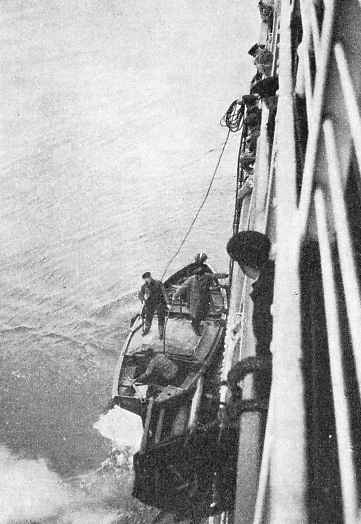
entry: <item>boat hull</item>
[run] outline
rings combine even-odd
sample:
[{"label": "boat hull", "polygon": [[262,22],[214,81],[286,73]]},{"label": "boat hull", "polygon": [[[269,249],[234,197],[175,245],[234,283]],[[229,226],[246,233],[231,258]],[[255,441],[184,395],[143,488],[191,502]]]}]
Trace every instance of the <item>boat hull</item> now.
[{"label": "boat hull", "polygon": [[204,431],[198,431],[178,437],[151,449],[144,453],[137,453],[134,458],[135,481],[132,495],[144,503],[176,515],[182,519],[204,518],[233,508],[235,494],[238,434],[236,430],[226,429],[221,436],[219,428],[215,425]]}]

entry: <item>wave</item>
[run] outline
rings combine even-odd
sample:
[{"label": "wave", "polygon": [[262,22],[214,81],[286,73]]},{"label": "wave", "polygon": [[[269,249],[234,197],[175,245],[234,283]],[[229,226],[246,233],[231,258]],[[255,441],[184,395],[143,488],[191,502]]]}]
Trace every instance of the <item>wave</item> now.
[{"label": "wave", "polygon": [[1,334],[12,333],[16,334],[17,333],[22,333],[38,331],[36,330],[38,329],[30,326],[22,325],[17,325],[19,326],[12,327],[0,328],[0,332]]}]

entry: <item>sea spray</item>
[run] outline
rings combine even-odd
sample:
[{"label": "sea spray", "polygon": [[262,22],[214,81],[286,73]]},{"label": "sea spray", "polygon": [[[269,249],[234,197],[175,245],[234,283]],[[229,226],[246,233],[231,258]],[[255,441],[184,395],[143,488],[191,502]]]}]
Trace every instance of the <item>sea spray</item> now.
[{"label": "sea spray", "polygon": [[[63,479],[55,472],[50,469],[45,459],[31,459],[16,455],[4,446],[0,446],[0,524],[19,524],[40,521],[45,524],[117,524],[129,521],[138,509],[129,503],[132,479],[122,466],[115,467],[110,462],[104,465],[101,473],[96,471],[70,479]],[[117,461],[114,455],[112,461]]]},{"label": "sea spray", "polygon": [[44,459],[32,460],[18,457],[12,454],[5,446],[0,446],[0,523],[5,524],[43,520],[59,514],[67,507],[73,503],[71,490],[64,484],[56,473],[49,470]]},{"label": "sea spray", "polygon": [[[134,414],[115,405],[110,411],[100,416],[99,420],[92,426],[99,431],[102,436],[110,440],[115,448],[121,453],[128,455],[129,453],[133,454],[140,449],[141,442],[143,431],[142,421],[140,416]],[[120,455],[118,461],[122,460]]]}]

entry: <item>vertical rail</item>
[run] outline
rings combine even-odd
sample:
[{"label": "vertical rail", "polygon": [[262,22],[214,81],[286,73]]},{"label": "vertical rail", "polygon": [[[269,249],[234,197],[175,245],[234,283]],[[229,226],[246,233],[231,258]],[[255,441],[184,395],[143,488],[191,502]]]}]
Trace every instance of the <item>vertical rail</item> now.
[{"label": "vertical rail", "polygon": [[334,47],[334,53],[339,73],[341,88],[344,95],[344,99],[348,117],[348,121],[350,126],[355,147],[355,151],[358,161],[359,167],[361,167],[361,119],[359,107],[356,94],[353,85],[351,76],[347,62],[344,49],[341,43],[336,43]]},{"label": "vertical rail", "polygon": [[[309,130],[309,135],[304,167],[303,178],[299,210],[299,231],[302,236],[306,231],[309,217],[311,198],[314,179],[315,164],[319,146],[319,138],[322,122],[322,115],[324,104],[324,100],[328,70],[330,59],[335,7],[335,0],[328,0],[325,5],[325,10],[320,43],[320,47],[321,51],[318,57],[318,64],[314,92],[307,92],[307,103],[310,107],[311,112],[308,116]],[[304,46],[303,51],[306,61],[307,68],[304,67],[304,75],[309,74],[310,67],[308,56],[309,49]],[[306,22],[308,18],[305,12],[305,6],[309,2],[302,0],[301,5],[303,14],[303,18]],[[287,0],[283,0],[283,4],[287,4]]]},{"label": "vertical rail", "polygon": [[347,310],[353,346],[355,349],[354,354],[358,379],[359,390],[361,395],[361,354],[359,350],[361,346],[361,314],[360,291],[357,277],[355,264],[352,256],[353,250],[348,226],[347,215],[345,206],[339,169],[339,165],[334,133],[331,121],[327,119],[323,126],[325,136],[329,165],[331,195],[333,210],[335,217],[335,224],[339,250],[343,282],[345,289],[345,294]]},{"label": "vertical rail", "polygon": [[164,418],[165,414],[165,410],[163,407],[160,412],[160,413],[156,430],[155,438],[155,442],[157,445],[160,441],[163,429]]},{"label": "vertical rail", "polygon": [[303,524],[307,522],[306,440],[303,375],[301,364],[300,299],[298,269],[300,246],[300,237],[295,230],[296,200],[296,168],[293,107],[293,89],[291,43],[291,23],[292,7],[289,0],[281,0],[279,84],[277,145],[278,149],[276,187],[277,197],[277,249],[274,306],[274,330],[272,346],[273,354],[273,373],[272,388],[275,401],[273,431],[274,438],[271,462],[271,524]]},{"label": "vertical rail", "polygon": [[[240,524],[249,524],[253,522],[254,509],[256,501],[258,480],[262,446],[260,436],[263,422],[261,413],[243,413],[240,418],[240,429],[237,484],[237,491],[235,505],[235,523]],[[248,297],[250,292],[248,279],[244,277],[237,264],[237,270],[239,275],[242,292],[241,300],[242,316],[242,325],[240,329],[240,335],[234,338],[233,342],[237,349],[233,355],[240,360],[248,356],[253,356],[255,344],[252,330],[247,323],[251,317],[252,306]],[[257,158],[255,168],[258,177],[261,167],[264,171],[262,178],[265,188],[259,188],[259,180],[257,180],[250,198],[249,212],[241,226],[240,230],[254,229],[257,221],[259,227],[264,228],[264,212],[266,204],[266,196],[265,191],[267,187],[269,162],[261,161],[261,147],[259,143],[257,149]],[[253,398],[253,378],[245,378],[243,391],[245,398]],[[262,126],[259,142],[265,141],[265,125]],[[264,148],[268,150],[268,144],[263,144]]]},{"label": "vertical rail", "polygon": [[189,430],[190,429],[194,427],[194,426],[197,422],[199,411],[200,404],[202,396],[203,390],[203,377],[200,377],[197,383],[196,390],[193,397],[191,405],[190,414],[188,425]]},{"label": "vertical rail", "polygon": [[270,477],[270,466],[272,449],[273,437],[274,409],[275,402],[274,397],[274,389],[271,389],[271,393],[270,397],[267,422],[265,436],[261,465],[259,478],[259,482],[253,524],[262,524],[264,518],[267,505],[267,494]]},{"label": "vertical rail", "polygon": [[266,125],[268,118],[268,110],[264,104],[262,104],[261,137],[258,139],[257,150],[257,161],[255,167],[255,171],[258,175],[254,177],[253,198],[254,203],[253,216],[253,222],[252,229],[265,232],[265,224],[266,218],[265,214],[267,201],[269,174],[269,159],[270,147],[267,139],[266,138]]},{"label": "vertical rail", "polygon": [[256,502],[258,481],[261,458],[261,442],[259,437],[261,426],[261,413],[246,413],[242,415],[240,423],[240,435],[238,465],[237,494],[235,508],[235,522],[238,524],[249,524],[253,522],[254,510]]},{"label": "vertical rail", "polygon": [[326,207],[324,197],[321,190],[317,189],[315,195],[317,226],[318,224],[322,270],[329,350],[332,386],[335,412],[338,452],[340,467],[345,524],[355,524],[357,520],[357,493],[355,472],[353,463],[350,419],[346,396],[346,388],[342,368],[342,353],[339,320],[337,309],[337,294],[335,284],[335,278],[332,265],[331,249],[329,243],[326,219]]}]

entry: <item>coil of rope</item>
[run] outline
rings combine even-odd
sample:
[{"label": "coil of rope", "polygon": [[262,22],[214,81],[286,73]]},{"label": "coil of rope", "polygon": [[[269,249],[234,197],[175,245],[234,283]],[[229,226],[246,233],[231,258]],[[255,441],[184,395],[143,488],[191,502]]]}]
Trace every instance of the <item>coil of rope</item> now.
[{"label": "coil of rope", "polygon": [[175,259],[178,255],[187,239],[206,201],[209,195],[212,185],[220,164],[224,151],[230,135],[230,130],[229,130],[222,148],[218,161],[211,179],[208,188],[201,204],[198,209],[196,214],[193,219],[177,250],[173,256],[168,263],[162,275],[161,279],[162,281],[168,270],[171,264]]},{"label": "coil of rope", "polygon": [[229,107],[227,111],[220,121],[221,127],[227,127],[232,132],[237,132],[241,127],[242,122],[244,114],[245,106],[244,101],[235,100]]}]

